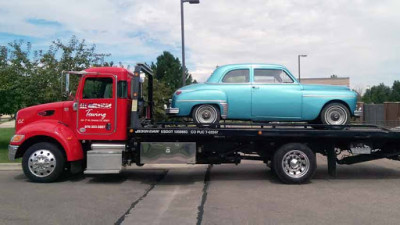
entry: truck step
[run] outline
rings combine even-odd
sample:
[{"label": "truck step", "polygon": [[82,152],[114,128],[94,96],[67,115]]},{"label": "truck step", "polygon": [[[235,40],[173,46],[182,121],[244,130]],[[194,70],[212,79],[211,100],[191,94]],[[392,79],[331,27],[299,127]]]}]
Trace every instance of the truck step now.
[{"label": "truck step", "polygon": [[121,170],[86,170],[85,169],[84,174],[119,174]]}]

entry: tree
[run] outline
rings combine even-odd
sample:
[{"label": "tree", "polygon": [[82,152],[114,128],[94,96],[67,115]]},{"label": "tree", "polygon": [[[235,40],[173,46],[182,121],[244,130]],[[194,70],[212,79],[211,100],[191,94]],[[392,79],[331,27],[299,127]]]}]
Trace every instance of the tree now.
[{"label": "tree", "polygon": [[394,81],[392,88],[391,96],[390,99],[391,101],[400,102],[400,81],[396,80],[398,81]]},{"label": "tree", "polygon": [[[40,50],[32,52],[30,42],[16,41],[9,44],[8,47],[0,47],[0,96],[3,96],[0,100],[0,113],[5,114],[13,114],[19,109],[28,106],[50,102],[65,100],[64,91],[63,82],[62,71],[78,70],[82,70],[92,66],[100,66],[103,64],[112,65],[112,62],[104,62],[103,57],[110,54],[96,54],[95,49],[95,45],[88,46],[84,40],[79,40],[74,35],[66,44],[59,40],[53,42],[47,51]],[[77,76],[71,76],[71,90],[76,90],[79,79]]]},{"label": "tree", "polygon": [[[170,99],[175,91],[182,86],[182,66],[178,58],[174,57],[170,52],[164,51],[161,55],[157,57],[157,61],[151,65],[155,77],[154,82],[154,88],[155,92],[153,98],[154,96],[155,108],[155,116],[156,120],[163,120],[167,119],[165,115],[164,109],[164,105],[168,103],[168,99]],[[192,77],[186,69],[186,85],[189,85],[193,83],[198,83]]]},{"label": "tree", "polygon": [[168,118],[165,113],[164,105],[166,105],[171,96],[167,95],[164,94],[171,91],[171,90],[167,85],[162,82],[161,82],[154,78],[153,82],[153,86],[154,92],[153,96],[154,104],[154,117],[156,121],[166,121]]},{"label": "tree", "polygon": [[[152,63],[151,67],[152,67],[156,79],[162,82],[172,89],[171,94],[180,87],[182,86],[182,66],[179,59],[175,57],[168,51],[164,51],[161,55],[157,57],[156,64]],[[185,71],[186,77],[186,85],[192,84],[194,81],[191,75],[187,70]]]},{"label": "tree", "polygon": [[0,114],[15,114],[18,109],[24,107],[25,105],[26,86],[30,83],[26,80],[29,79],[29,72],[34,65],[29,59],[30,49],[31,51],[31,46],[29,42],[24,45],[23,41],[18,42],[14,41],[14,42],[9,44],[9,48],[5,47],[2,48],[0,59]]},{"label": "tree", "polygon": [[386,101],[390,101],[392,91],[390,87],[386,86],[382,83],[377,86],[373,86],[372,88],[366,90],[366,91],[362,99],[366,103],[371,103],[378,104],[383,103]]}]

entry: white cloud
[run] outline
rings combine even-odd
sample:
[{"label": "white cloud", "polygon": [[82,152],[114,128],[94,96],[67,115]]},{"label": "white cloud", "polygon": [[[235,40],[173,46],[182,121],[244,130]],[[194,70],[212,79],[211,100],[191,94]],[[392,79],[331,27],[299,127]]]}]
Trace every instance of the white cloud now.
[{"label": "white cloud", "polygon": [[[275,0],[202,0],[198,6],[185,3],[185,21],[187,60],[189,69],[196,78],[203,82],[216,66],[230,63],[253,62],[275,63],[284,64],[297,76],[297,54],[308,54],[308,58],[302,58],[302,77],[326,77],[332,74],[351,77],[352,86],[363,86],[385,82],[388,86],[396,79],[400,79],[400,41],[400,16],[398,12],[400,2],[395,0],[359,0],[355,1],[331,0],[318,1],[314,0],[291,1]],[[154,58],[164,50],[172,50],[179,55],[180,49],[180,15],[179,0],[89,0],[83,1],[59,0],[37,1],[22,0],[0,2],[0,32],[44,38],[53,37],[62,30],[67,31],[98,45],[107,50],[115,56]],[[37,18],[59,22],[63,27],[38,27],[26,22],[30,18]]]}]

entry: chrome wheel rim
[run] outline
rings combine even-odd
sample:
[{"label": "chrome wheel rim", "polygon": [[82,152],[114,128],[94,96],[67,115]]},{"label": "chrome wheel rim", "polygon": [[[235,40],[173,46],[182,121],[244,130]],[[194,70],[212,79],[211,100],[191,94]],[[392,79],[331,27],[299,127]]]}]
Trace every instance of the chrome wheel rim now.
[{"label": "chrome wheel rim", "polygon": [[299,150],[291,150],[284,155],[282,162],[282,167],[286,175],[293,178],[300,178],[304,176],[309,170],[310,166],[310,162],[306,154],[303,152]]},{"label": "chrome wheel rim", "polygon": [[34,175],[38,177],[46,177],[53,173],[55,169],[56,165],[56,159],[54,155],[48,150],[47,150],[41,149],[43,150],[38,150],[32,153],[28,160],[28,165],[30,172]]},{"label": "chrome wheel rim", "polygon": [[207,105],[203,105],[198,108],[196,112],[196,120],[200,123],[205,124],[210,123],[214,123],[217,119],[217,113],[216,109],[212,106]]},{"label": "chrome wheel rim", "polygon": [[348,115],[347,115],[346,111],[343,107],[337,106],[333,106],[328,108],[325,114],[325,121],[330,125],[344,125],[346,124]]}]

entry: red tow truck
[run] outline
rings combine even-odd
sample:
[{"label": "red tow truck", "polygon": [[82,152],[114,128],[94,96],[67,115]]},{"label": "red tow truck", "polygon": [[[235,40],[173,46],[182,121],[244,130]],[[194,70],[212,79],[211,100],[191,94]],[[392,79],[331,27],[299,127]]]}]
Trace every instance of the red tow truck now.
[{"label": "red tow truck", "polygon": [[[133,73],[123,68],[109,67],[90,68],[83,71],[67,73],[80,76],[80,82],[73,101],[58,102],[34,106],[20,110],[16,116],[16,134],[12,137],[9,147],[9,159],[22,158],[22,165],[25,175],[34,182],[54,182],[67,170],[73,173],[82,172],[86,174],[117,174],[125,167],[134,164],[141,166],[145,164],[219,164],[230,163],[239,164],[242,159],[264,161],[283,183],[304,183],[311,179],[316,170],[316,154],[320,153],[328,158],[328,174],[336,175],[336,164],[351,164],[384,158],[400,160],[400,133],[377,126],[363,125],[354,125],[332,126],[295,123],[286,124],[278,123],[228,123],[223,121],[212,127],[199,127],[189,122],[166,122],[156,123],[153,118],[153,75],[151,69],[145,64],[137,64]],[[141,74],[145,74],[147,85],[143,85]],[[345,157],[337,157],[345,153]]]}]

